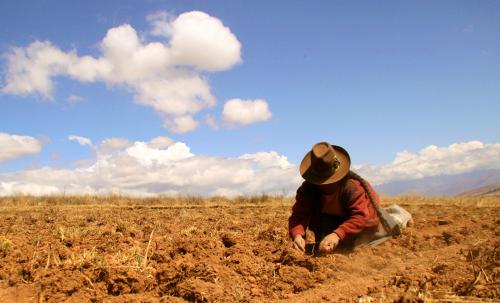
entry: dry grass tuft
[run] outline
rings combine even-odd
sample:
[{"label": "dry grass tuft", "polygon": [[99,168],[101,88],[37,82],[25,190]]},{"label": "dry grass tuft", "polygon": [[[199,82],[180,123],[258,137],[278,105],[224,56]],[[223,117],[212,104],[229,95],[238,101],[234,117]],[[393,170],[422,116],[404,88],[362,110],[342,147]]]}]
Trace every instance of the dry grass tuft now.
[{"label": "dry grass tuft", "polygon": [[12,242],[8,239],[4,237],[0,237],[0,257],[5,257],[12,249]]}]

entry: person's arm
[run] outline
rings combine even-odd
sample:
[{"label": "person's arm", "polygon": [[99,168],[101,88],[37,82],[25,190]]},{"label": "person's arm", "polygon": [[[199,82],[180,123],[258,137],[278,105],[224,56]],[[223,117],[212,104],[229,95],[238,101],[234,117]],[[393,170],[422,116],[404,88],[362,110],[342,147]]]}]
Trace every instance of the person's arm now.
[{"label": "person's arm", "polygon": [[297,235],[305,236],[305,232],[309,224],[312,212],[313,205],[314,193],[313,185],[305,181],[298,189],[296,195],[296,201],[292,209],[292,213],[289,219],[288,225],[290,237],[294,240]]},{"label": "person's arm", "polygon": [[[348,218],[334,231],[338,236],[341,242],[366,230],[373,229],[375,230],[378,226],[379,222],[378,216],[375,209],[371,203],[367,194],[359,182],[360,181],[349,179],[346,183],[342,197],[342,199],[346,204]],[[375,192],[371,189],[371,193],[376,196]]]}]

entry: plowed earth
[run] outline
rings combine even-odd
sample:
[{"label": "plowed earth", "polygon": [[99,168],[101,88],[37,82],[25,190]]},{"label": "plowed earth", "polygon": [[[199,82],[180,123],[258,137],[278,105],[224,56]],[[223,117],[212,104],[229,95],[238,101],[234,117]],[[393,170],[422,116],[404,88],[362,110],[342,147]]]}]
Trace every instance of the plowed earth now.
[{"label": "plowed earth", "polygon": [[390,240],[376,247],[364,247],[348,253],[323,256],[304,255],[293,250],[287,234],[287,219],[290,213],[290,204],[282,203],[278,205],[229,205],[172,207],[166,206],[76,206],[0,207],[0,260],[0,302],[286,302],[420,302],[436,300],[440,302],[456,302],[462,300],[499,301],[500,256],[500,207],[404,206],[414,215],[414,225],[406,229],[401,237]]}]

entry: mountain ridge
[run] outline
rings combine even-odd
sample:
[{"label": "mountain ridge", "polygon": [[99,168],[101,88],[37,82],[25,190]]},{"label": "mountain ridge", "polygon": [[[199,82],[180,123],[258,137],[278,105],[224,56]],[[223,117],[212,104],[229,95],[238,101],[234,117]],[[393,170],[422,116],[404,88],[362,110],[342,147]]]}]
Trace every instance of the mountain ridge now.
[{"label": "mountain ridge", "polygon": [[492,184],[473,189],[462,193],[457,196],[464,197],[489,197],[491,196],[496,197],[500,197],[500,182],[499,182]]},{"label": "mountain ridge", "polygon": [[500,169],[493,169],[489,170],[484,170],[476,171],[460,174],[435,176],[412,180],[391,182],[375,186],[376,190],[380,193],[386,195],[399,195],[412,194],[432,196],[455,196],[479,189],[479,188],[493,185],[500,182]]}]

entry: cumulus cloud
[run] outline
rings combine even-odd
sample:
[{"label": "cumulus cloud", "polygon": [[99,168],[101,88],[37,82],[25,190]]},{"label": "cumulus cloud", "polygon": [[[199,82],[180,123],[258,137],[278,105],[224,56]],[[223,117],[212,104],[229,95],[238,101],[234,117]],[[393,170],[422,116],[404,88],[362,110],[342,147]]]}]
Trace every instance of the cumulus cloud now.
[{"label": "cumulus cloud", "polygon": [[220,20],[201,12],[190,12],[192,13],[183,14],[173,21],[171,25],[171,48],[174,61],[183,64],[194,65],[201,69],[209,71],[215,71],[226,70],[241,61],[240,52],[241,45],[228,28],[224,26]]},{"label": "cumulus cloud", "polygon": [[188,115],[185,115],[181,116],[177,116],[165,121],[164,126],[172,131],[176,133],[183,133],[195,130],[198,126],[199,123],[190,116]]},{"label": "cumulus cloud", "polygon": [[204,109],[214,106],[216,102],[204,73],[226,70],[241,62],[241,44],[233,33],[218,19],[198,11],[194,11],[181,14],[175,18],[165,13],[159,12],[146,18],[151,22],[151,34],[161,36],[164,40],[148,42],[141,40],[135,29],[129,23],[109,29],[100,44],[100,56],[79,56],[76,50],[65,52],[48,41],[36,41],[25,47],[14,47],[5,55],[7,71],[2,92],[17,95],[37,95],[46,99],[53,99],[53,77],[64,76],[82,82],[103,82],[110,86],[123,86],[133,92],[135,102],[152,107],[163,117],[165,127],[174,132],[181,133],[196,129],[198,123],[193,119],[193,115]]},{"label": "cumulus cloud", "polygon": [[154,164],[166,164],[175,161],[186,159],[191,157],[194,155],[190,152],[190,148],[182,142],[175,143],[166,149],[152,148],[151,145],[144,142],[135,142],[132,146],[126,149],[126,153],[134,158],[144,166],[151,166]]},{"label": "cumulus cloud", "polygon": [[[275,193],[289,195],[293,194],[302,181],[296,165],[288,161],[287,157],[274,151],[251,153],[232,158],[226,158],[195,154],[185,143],[175,141],[167,137],[157,137],[147,141],[137,141],[133,142],[123,138],[110,138],[94,144],[95,154],[89,159],[84,159],[70,168],[45,167],[21,171],[0,173],[0,195],[9,195],[20,193],[39,195],[46,194],[105,194],[116,193],[135,196],[166,195],[247,195],[267,193]],[[431,145],[415,153],[407,151],[399,152],[391,163],[378,165],[361,164],[352,166],[355,170],[375,184],[381,184],[393,181],[414,179],[445,174],[458,174],[484,169],[500,169],[500,143],[486,144],[479,141],[471,141],[443,147]],[[35,138],[0,133],[0,161],[40,151],[40,144]],[[93,145],[92,141],[88,138],[73,136],[76,142],[80,139],[84,145]]]},{"label": "cumulus cloud", "polygon": [[10,173],[0,173],[0,195],[11,195],[17,193],[25,193],[38,195],[59,193],[76,194],[102,194],[117,193],[136,196],[163,195],[225,195],[230,196],[269,193],[284,194],[293,194],[301,181],[296,166],[289,162],[286,157],[273,151],[247,154],[234,158],[225,158],[194,154],[185,143],[173,141],[165,137],[158,137],[148,141],[130,142],[126,139],[114,138],[104,140],[97,144],[95,159],[87,161],[85,166],[80,165],[75,168],[55,168],[47,167]]},{"label": "cumulus cloud", "polygon": [[261,99],[251,100],[232,99],[227,101],[224,105],[223,113],[222,114],[223,120],[231,125],[246,125],[258,122],[269,120],[272,116],[266,101]]},{"label": "cumulus cloud", "polygon": [[245,154],[239,157],[239,159],[243,159],[252,160],[257,163],[263,167],[277,167],[283,169],[287,169],[293,167],[293,166],[288,160],[286,156],[280,155],[274,151],[269,152],[258,152],[254,154]]},{"label": "cumulus cloud", "polygon": [[398,153],[393,161],[389,164],[375,165],[365,164],[355,165],[354,169],[359,172],[369,180],[375,184],[382,184],[395,181],[418,179],[431,176],[460,174],[477,170],[492,169],[496,169],[500,168],[500,143],[490,144],[486,144],[479,141],[471,141],[469,142],[452,144],[446,147],[440,147],[433,145],[428,146],[415,153],[404,151]]},{"label": "cumulus cloud", "polygon": [[0,195],[5,196],[15,195],[21,193],[29,194],[37,196],[44,195],[49,195],[61,193],[56,186],[46,185],[42,185],[35,183],[23,182],[19,182],[13,181],[15,182],[0,182]]},{"label": "cumulus cloud", "polygon": [[42,145],[40,141],[32,137],[28,136],[24,136],[16,135],[0,132],[0,163],[5,161],[10,160],[27,155],[39,153],[41,150]]},{"label": "cumulus cloud", "polygon": [[104,140],[99,144],[98,148],[101,153],[105,154],[113,152],[113,151],[123,149],[129,147],[132,143],[127,140],[128,139],[120,138],[109,138]]},{"label": "cumulus cloud", "polygon": [[175,143],[175,141],[170,138],[162,136],[159,136],[154,138],[147,143],[149,147],[158,149],[167,148]]},{"label": "cumulus cloud", "polygon": [[74,135],[70,135],[69,137],[68,135],[68,140],[77,142],[79,144],[83,146],[92,146],[92,141],[88,138]]}]

